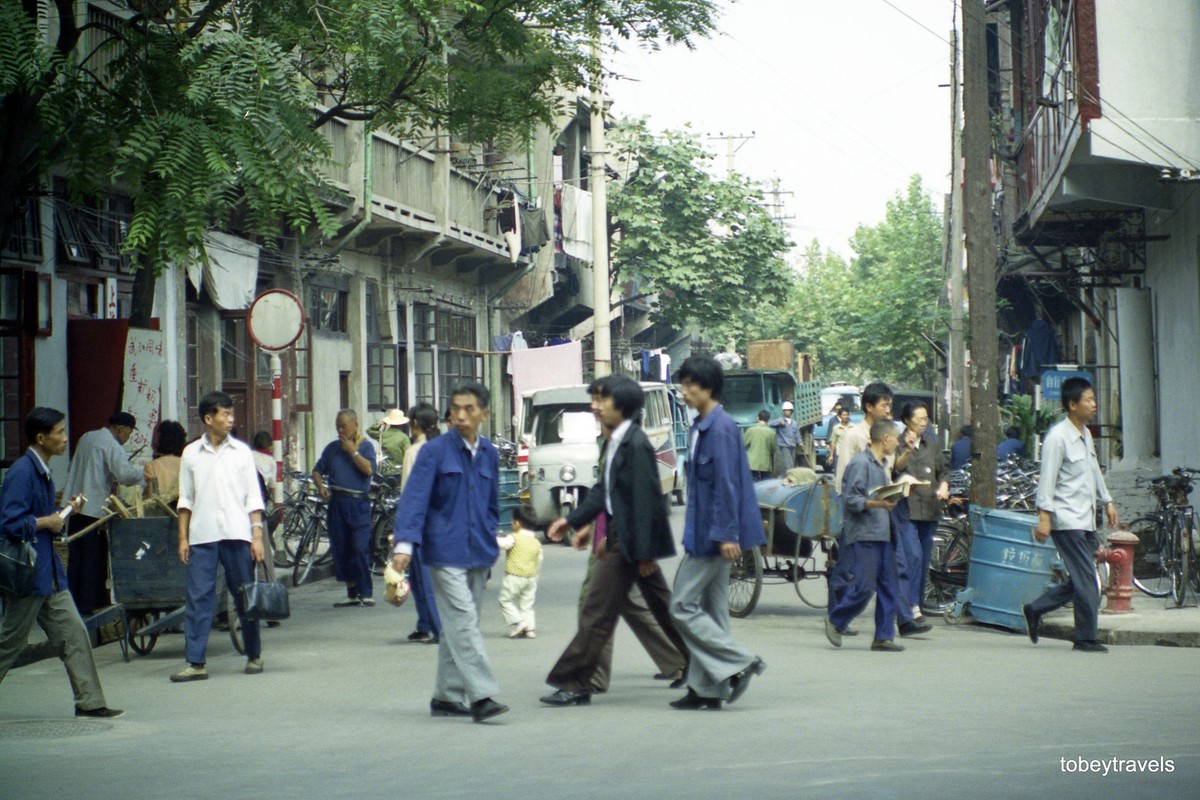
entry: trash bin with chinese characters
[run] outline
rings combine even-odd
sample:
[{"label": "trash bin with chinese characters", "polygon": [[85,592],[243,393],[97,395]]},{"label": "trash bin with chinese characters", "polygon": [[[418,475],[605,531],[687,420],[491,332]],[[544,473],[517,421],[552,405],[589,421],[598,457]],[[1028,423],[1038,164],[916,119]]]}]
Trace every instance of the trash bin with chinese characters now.
[{"label": "trash bin with chinese characters", "polygon": [[972,532],[967,588],[959,593],[955,606],[948,614],[958,617],[966,607],[974,620],[1018,631],[1026,630],[1022,607],[1043,593],[1052,581],[1053,565],[1058,553],[1051,542],[1039,543],[1032,536],[1038,522],[1035,515],[1010,511],[972,507],[970,513]]}]

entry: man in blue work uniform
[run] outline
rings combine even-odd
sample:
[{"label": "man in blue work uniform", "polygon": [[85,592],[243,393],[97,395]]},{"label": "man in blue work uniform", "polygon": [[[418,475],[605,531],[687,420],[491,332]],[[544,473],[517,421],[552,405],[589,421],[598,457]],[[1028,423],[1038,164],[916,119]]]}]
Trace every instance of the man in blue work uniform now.
[{"label": "man in blue work uniform", "polygon": [[487,573],[500,554],[495,535],[499,524],[499,455],[494,445],[478,433],[481,425],[489,416],[489,390],[480,383],[470,383],[454,388],[450,416],[453,425],[448,432],[426,442],[419,453],[395,516],[393,569],[402,572],[408,568],[414,545],[421,547],[421,557],[430,568],[435,600],[443,625],[438,654],[438,671],[430,707],[432,716],[470,716],[478,723],[509,710],[492,698],[499,690],[478,625]]},{"label": "man in blue work uniform", "polygon": [[699,413],[689,432],[688,482],[689,492],[683,542],[686,555],[676,571],[671,606],[672,617],[691,654],[686,676],[688,695],[670,704],[677,709],[719,708],[722,700],[734,702],[747,690],[751,676],[762,673],[766,666],[762,659],[740,646],[731,636],[728,603],[730,565],[742,559],[743,551],[764,544],[766,540],[742,436],[737,425],[719,403],[723,387],[723,370],[714,357],[694,356],[684,361],[678,374],[685,403]]},{"label": "man in blue work uniform", "polygon": [[336,417],[337,439],[326,446],[312,473],[320,496],[328,502],[327,525],[336,579],[346,583],[347,599],[334,603],[335,607],[375,606],[370,561],[371,510],[368,496],[375,457],[374,448],[359,431],[357,416],[353,410],[343,408]]},{"label": "man in blue work uniform", "polygon": [[801,436],[799,428],[793,418],[794,406],[790,401],[785,401],[782,405],[783,417],[771,425],[776,428],[776,443],[778,448],[781,465],[777,471],[781,475],[796,465],[796,453],[801,441]]},{"label": "man in blue work uniform", "polygon": [[[25,434],[30,448],[6,473],[0,495],[0,534],[15,539],[33,540],[37,555],[35,578],[32,593],[26,597],[3,592],[4,613],[0,633],[0,682],[4,678],[26,645],[30,629],[36,621],[46,634],[51,645],[65,665],[75,696],[75,715],[81,717],[115,718],[122,715],[122,711],[107,707],[86,628],[67,589],[67,578],[61,562],[52,545],[53,538],[63,530],[65,521],[55,507],[55,487],[47,465],[51,457],[66,453],[67,437],[63,412],[38,406],[31,411],[25,422]],[[74,511],[78,511],[83,502],[76,501]]]},{"label": "man in blue work uniform", "polygon": [[894,548],[889,514],[896,506],[896,501],[872,497],[873,490],[891,482],[883,464],[891,459],[898,445],[898,436],[894,423],[888,419],[881,419],[870,425],[870,448],[853,456],[846,468],[842,483],[843,515],[843,536],[854,566],[853,581],[845,593],[832,601],[825,625],[826,636],[835,647],[840,647],[845,630],[854,617],[861,613],[875,594],[876,598],[875,617],[875,635],[871,647],[873,651],[903,651],[903,647],[894,643],[895,620],[897,613],[897,589]]}]

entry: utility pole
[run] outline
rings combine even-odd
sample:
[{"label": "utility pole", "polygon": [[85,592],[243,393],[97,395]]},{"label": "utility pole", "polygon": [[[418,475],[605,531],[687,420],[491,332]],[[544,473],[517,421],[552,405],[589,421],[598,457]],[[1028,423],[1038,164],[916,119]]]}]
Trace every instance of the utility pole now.
[{"label": "utility pole", "polygon": [[592,41],[593,73],[591,82],[590,135],[590,156],[589,187],[592,194],[594,344],[594,374],[597,379],[611,374],[611,332],[610,328],[611,304],[607,221],[606,160],[605,116],[601,58],[600,29],[598,24]]},{"label": "utility pole", "polygon": [[971,347],[970,381],[973,442],[970,501],[981,508],[994,508],[996,496],[996,449],[999,423],[998,392],[998,359],[995,258],[992,239],[992,196],[990,167],[990,110],[988,105],[987,38],[984,0],[963,0],[964,113],[964,180],[965,186],[967,277],[970,307],[969,324]]},{"label": "utility pole", "polygon": [[782,198],[788,196],[794,196],[794,192],[780,190],[780,178],[774,177],[768,184],[770,188],[764,190],[764,195],[771,197],[772,202],[765,204],[772,219],[778,222],[783,222],[788,220],[795,219],[795,215],[785,215]]},{"label": "utility pole", "polygon": [[738,151],[743,146],[755,136],[755,132],[751,131],[750,135],[735,134],[727,135],[720,133],[715,136],[706,137],[711,141],[724,141],[726,144],[726,161],[727,179],[731,178],[734,172],[735,156]]},{"label": "utility pole", "polygon": [[950,421],[951,441],[957,436],[957,432],[970,418],[966,408],[966,353],[964,329],[963,277],[962,134],[960,112],[960,92],[961,80],[958,53],[958,30],[951,30],[951,71],[950,84],[951,92],[952,182],[949,205],[948,238],[946,249],[949,296],[950,325],[948,349],[949,354],[948,373],[950,392]]}]

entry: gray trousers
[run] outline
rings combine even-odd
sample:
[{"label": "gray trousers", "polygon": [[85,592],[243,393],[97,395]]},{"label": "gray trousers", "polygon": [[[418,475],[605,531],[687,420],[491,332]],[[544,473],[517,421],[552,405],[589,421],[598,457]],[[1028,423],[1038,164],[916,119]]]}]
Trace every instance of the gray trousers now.
[{"label": "gray trousers", "polygon": [[439,644],[437,674],[433,699],[469,704],[492,697],[500,690],[490,664],[479,627],[480,613],[488,568],[470,569],[447,567],[430,567],[436,605],[440,613],[443,627]]},{"label": "gray trousers", "polygon": [[[648,607],[638,586],[634,583],[620,609],[620,616],[630,628],[662,674],[671,675],[686,667],[686,658],[675,646],[663,630]],[[599,661],[591,679],[592,688],[605,692],[610,686],[614,636],[610,636],[599,657]],[[596,553],[589,555],[587,571],[581,589],[579,607],[581,614],[583,604],[597,560]],[[613,553],[610,558],[619,556]]]},{"label": "gray trousers", "polygon": [[729,679],[755,662],[755,655],[744,649],[732,638],[728,605],[730,562],[718,556],[700,557],[685,555],[676,572],[672,594],[671,613],[678,631],[687,644],[690,654],[687,676],[687,686],[701,697],[728,699],[730,692]]},{"label": "gray trousers", "polygon": [[1095,552],[1099,547],[1099,540],[1095,531],[1072,530],[1056,530],[1051,532],[1051,536],[1069,574],[1070,580],[1068,584],[1060,584],[1048,590],[1030,604],[1034,612],[1040,616],[1057,609],[1069,602],[1074,602],[1075,641],[1096,641],[1098,633],[1098,619],[1100,596],[1095,580]]},{"label": "gray trousers", "polygon": [[106,702],[96,667],[88,633],[69,592],[59,591],[48,597],[38,596],[19,597],[5,593],[3,623],[0,629],[0,682],[5,677],[27,644],[29,633],[35,621],[47,635],[51,649],[64,662],[74,693],[76,707],[85,710],[106,707]]}]

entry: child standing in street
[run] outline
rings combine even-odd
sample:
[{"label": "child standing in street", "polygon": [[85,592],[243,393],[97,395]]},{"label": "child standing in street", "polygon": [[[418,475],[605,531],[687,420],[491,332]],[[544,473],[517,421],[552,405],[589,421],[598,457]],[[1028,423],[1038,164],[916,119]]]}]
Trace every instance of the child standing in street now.
[{"label": "child standing in street", "polygon": [[520,506],[514,509],[512,533],[497,537],[499,547],[506,552],[505,576],[499,594],[499,602],[502,613],[510,628],[509,638],[536,638],[534,607],[537,585],[537,578],[543,558],[542,543],[532,534],[537,525],[535,513],[530,506]]}]

